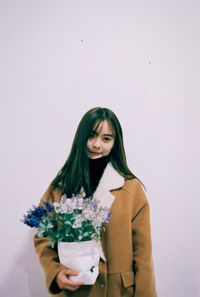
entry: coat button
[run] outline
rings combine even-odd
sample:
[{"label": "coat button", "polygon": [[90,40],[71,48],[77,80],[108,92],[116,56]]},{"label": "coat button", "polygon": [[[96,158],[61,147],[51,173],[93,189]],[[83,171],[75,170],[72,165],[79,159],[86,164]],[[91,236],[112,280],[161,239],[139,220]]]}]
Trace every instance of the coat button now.
[{"label": "coat button", "polygon": [[100,284],[101,288],[104,288],[105,285],[102,283]]}]

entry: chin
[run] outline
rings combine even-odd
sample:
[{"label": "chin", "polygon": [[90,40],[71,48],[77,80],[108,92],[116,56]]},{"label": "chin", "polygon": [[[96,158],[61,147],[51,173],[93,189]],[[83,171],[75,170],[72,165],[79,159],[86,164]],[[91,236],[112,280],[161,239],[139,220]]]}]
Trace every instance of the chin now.
[{"label": "chin", "polygon": [[102,155],[96,155],[90,154],[89,157],[91,159],[98,159],[104,156]]}]

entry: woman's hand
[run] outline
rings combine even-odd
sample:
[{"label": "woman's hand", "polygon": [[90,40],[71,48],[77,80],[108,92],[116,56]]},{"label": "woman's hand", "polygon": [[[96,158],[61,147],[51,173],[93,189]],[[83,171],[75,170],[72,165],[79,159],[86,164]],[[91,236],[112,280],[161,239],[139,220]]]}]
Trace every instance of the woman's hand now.
[{"label": "woman's hand", "polygon": [[60,289],[67,289],[71,291],[76,291],[80,286],[84,284],[83,282],[75,282],[70,280],[69,277],[71,275],[76,276],[79,274],[75,271],[67,268],[65,268],[62,270],[57,274],[56,281],[57,284]]}]

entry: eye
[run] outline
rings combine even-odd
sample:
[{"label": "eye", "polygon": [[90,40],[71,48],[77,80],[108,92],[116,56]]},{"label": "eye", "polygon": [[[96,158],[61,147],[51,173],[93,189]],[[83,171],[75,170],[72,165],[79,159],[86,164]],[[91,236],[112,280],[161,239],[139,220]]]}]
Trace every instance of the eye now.
[{"label": "eye", "polygon": [[106,142],[108,142],[112,140],[112,138],[110,137],[105,137],[102,139]]}]

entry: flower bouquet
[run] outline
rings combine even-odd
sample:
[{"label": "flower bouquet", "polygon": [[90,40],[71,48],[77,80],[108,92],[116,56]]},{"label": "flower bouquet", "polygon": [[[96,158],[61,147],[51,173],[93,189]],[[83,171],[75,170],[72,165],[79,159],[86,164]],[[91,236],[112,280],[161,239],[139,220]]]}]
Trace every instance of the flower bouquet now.
[{"label": "flower bouquet", "polygon": [[24,217],[23,222],[31,227],[35,227],[38,232],[37,237],[48,237],[52,248],[57,244],[59,258],[61,263],[67,267],[75,270],[79,272],[79,276],[71,276],[70,279],[76,281],[82,281],[86,284],[94,284],[99,272],[98,269],[98,265],[100,257],[100,236],[105,223],[109,221],[111,214],[109,209],[101,206],[99,201],[92,197],[84,198],[80,195],[70,197],[69,199],[65,194],[61,198],[60,202],[53,202],[52,204],[45,200],[42,200],[43,205],[30,209]]}]

